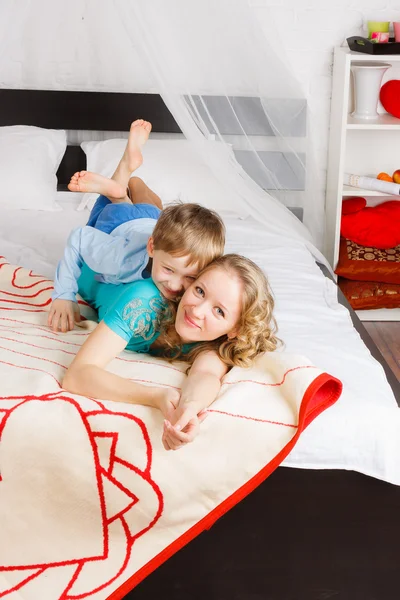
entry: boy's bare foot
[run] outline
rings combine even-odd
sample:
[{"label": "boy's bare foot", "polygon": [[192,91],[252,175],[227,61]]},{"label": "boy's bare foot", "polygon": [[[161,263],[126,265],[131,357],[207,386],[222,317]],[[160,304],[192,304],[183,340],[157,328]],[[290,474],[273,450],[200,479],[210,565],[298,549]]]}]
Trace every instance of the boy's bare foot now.
[{"label": "boy's bare foot", "polygon": [[128,142],[121,160],[112,178],[115,181],[125,188],[127,187],[130,176],[135,170],[141,166],[143,159],[141,149],[148,139],[152,126],[150,122],[140,119],[135,121],[131,124]]},{"label": "boy's bare foot", "polygon": [[75,172],[71,179],[67,189],[74,192],[95,193],[103,195],[107,197],[112,201],[125,201],[130,202],[126,195],[126,189],[116,181],[96,173],[85,171]]}]

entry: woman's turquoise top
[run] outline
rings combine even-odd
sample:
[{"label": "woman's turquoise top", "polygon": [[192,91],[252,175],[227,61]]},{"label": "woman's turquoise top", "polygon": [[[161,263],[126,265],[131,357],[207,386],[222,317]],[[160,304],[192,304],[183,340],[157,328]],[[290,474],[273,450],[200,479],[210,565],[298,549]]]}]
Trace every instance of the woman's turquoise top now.
[{"label": "woman's turquoise top", "polygon": [[[144,353],[150,353],[150,348],[154,341],[159,337],[162,321],[166,316],[168,305],[151,278],[139,280],[129,283],[115,285],[97,281],[96,274],[84,263],[78,282],[79,293],[85,301],[93,307],[98,313],[98,319],[103,322],[113,331],[127,342],[126,350]],[[195,344],[187,344],[182,349],[186,354]]]}]

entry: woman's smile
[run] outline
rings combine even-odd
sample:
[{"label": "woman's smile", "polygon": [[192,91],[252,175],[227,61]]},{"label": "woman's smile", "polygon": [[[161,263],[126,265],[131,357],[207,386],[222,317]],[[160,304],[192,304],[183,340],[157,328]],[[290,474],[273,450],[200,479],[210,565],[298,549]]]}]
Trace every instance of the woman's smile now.
[{"label": "woman's smile", "polygon": [[184,317],[185,321],[188,325],[188,326],[201,329],[200,325],[199,325],[190,317],[189,316],[186,310],[184,312]]},{"label": "woman's smile", "polygon": [[230,335],[238,322],[241,310],[241,299],[243,292],[243,284],[233,273],[221,268],[215,267],[205,272],[186,290],[178,306],[175,324],[175,328],[183,343],[214,340],[224,335]]}]

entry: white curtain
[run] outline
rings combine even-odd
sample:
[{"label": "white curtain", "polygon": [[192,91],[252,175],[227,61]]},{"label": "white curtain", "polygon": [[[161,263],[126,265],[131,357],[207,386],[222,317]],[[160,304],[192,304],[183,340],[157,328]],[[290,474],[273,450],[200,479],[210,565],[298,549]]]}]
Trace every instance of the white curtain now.
[{"label": "white curtain", "polygon": [[[311,121],[305,94],[293,73],[281,60],[282,50],[273,22],[263,23],[264,32],[256,20],[252,0],[105,0],[17,0],[1,0],[0,7],[1,46],[3,55],[2,77],[5,82],[10,71],[14,86],[17,74],[27,87],[67,87],[71,79],[73,89],[113,89],[120,91],[144,91],[160,93],[186,137],[229,194],[229,208],[241,213],[251,215],[273,231],[303,240],[320,260],[324,228],[324,193],[313,158],[309,132]],[[303,223],[287,210],[286,206],[303,210]]]},{"label": "white curtain", "polygon": [[[65,64],[66,73],[59,80],[65,84],[73,51],[74,65],[73,81],[80,89],[98,87],[100,81],[108,89],[120,86],[121,80],[132,84],[127,89],[160,93],[187,138],[230,194],[230,208],[254,217],[276,232],[305,240],[316,256],[314,245],[321,249],[324,229],[324,196],[312,155],[309,131],[311,121],[305,94],[293,73],[280,59],[282,52],[271,21],[266,35],[260,28],[250,4],[253,0],[102,0],[71,0],[66,4],[56,0],[4,0],[0,5],[3,52],[13,53],[8,58],[9,69],[21,64],[21,79],[31,87],[43,87],[44,66],[51,86]],[[303,225],[285,206],[303,209]],[[144,80],[154,82],[154,90],[143,84]],[[110,58],[117,55],[125,57],[116,63]],[[19,27],[13,27],[17,14]],[[49,56],[54,56],[54,61],[49,63]]]},{"label": "white curtain", "polygon": [[[222,184],[230,189],[232,201],[231,207],[254,217],[279,233],[303,239],[318,258],[322,258],[316,247],[321,248],[324,225],[323,195],[319,194],[309,134],[309,116],[306,99],[296,79],[279,57],[256,21],[248,0],[113,0],[123,27],[129,35],[134,51],[152,73],[156,87],[183,132]],[[303,209],[303,223],[288,210],[286,206]]]}]

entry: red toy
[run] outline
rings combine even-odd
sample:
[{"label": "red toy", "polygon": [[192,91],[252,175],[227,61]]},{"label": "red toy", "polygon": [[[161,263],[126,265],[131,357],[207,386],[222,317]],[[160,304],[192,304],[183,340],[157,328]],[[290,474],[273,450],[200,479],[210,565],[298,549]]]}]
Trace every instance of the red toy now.
[{"label": "red toy", "polygon": [[400,201],[388,201],[374,207],[366,207],[366,202],[365,198],[355,197],[343,201],[341,224],[341,235],[346,238],[360,245],[370,247],[384,249],[393,248],[400,244]]},{"label": "red toy", "polygon": [[380,92],[380,100],[385,110],[389,113],[398,118],[400,118],[400,80],[389,80],[381,87]]}]

